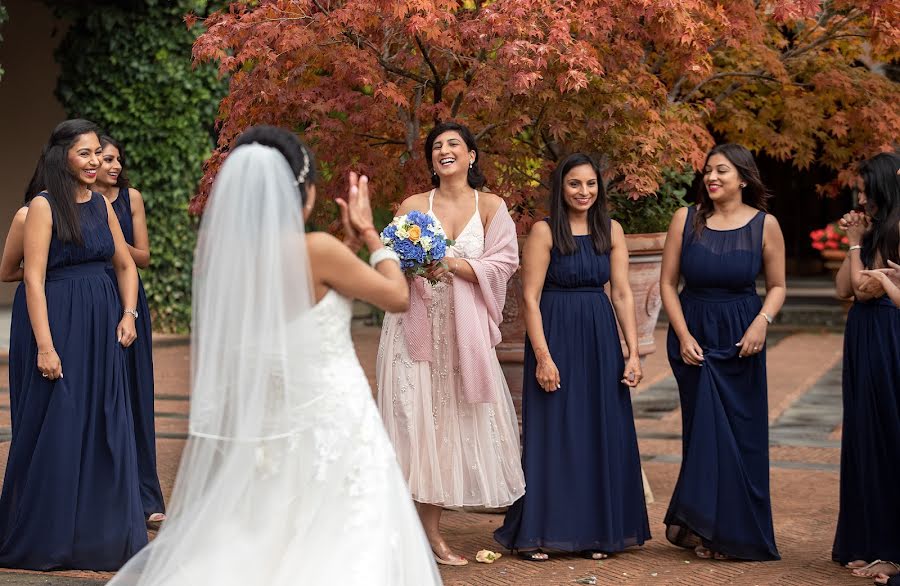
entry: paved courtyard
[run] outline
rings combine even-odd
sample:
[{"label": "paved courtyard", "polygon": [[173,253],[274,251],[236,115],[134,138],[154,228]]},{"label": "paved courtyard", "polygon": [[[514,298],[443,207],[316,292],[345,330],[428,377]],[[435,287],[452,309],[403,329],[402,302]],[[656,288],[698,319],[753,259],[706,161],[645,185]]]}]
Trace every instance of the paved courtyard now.
[{"label": "paved courtyard", "polygon": [[[680,457],[680,412],[676,387],[663,354],[665,331],[657,330],[657,353],[645,359],[646,382],[633,395],[642,459],[656,499],[649,507],[653,539],[644,546],[601,562],[560,555],[545,563],[527,563],[507,554],[492,565],[474,563],[474,553],[480,549],[500,550],[490,534],[502,521],[502,514],[449,512],[444,516],[447,540],[473,562],[463,568],[441,568],[445,584],[456,586],[606,584],[666,585],[671,584],[816,585],[871,584],[868,580],[854,577],[829,560],[837,510],[841,405],[840,382],[842,335],[828,330],[817,331],[788,329],[771,331],[768,359],[771,479],[776,537],[783,561],[766,563],[748,563],[699,560],[691,552],[673,547],[664,539],[662,519],[677,476]],[[185,441],[189,398],[189,350],[186,339],[160,337],[155,344],[156,388],[159,473],[167,495],[170,490]],[[42,573],[0,570],[0,584],[49,584],[58,586],[105,583],[110,574],[86,572]],[[360,325],[353,330],[359,358],[372,379],[379,330]],[[6,366],[0,367],[0,465],[5,466],[9,437],[9,415]]]}]

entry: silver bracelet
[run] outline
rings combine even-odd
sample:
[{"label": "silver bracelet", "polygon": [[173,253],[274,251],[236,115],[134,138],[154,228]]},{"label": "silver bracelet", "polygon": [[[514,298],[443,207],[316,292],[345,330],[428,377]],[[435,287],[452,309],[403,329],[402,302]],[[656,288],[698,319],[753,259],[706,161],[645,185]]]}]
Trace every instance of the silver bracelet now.
[{"label": "silver bracelet", "polygon": [[766,320],[768,324],[772,324],[774,322],[774,318],[768,314],[764,312],[760,311],[759,314],[761,316]]},{"label": "silver bracelet", "polygon": [[386,247],[383,247],[370,254],[369,261],[370,266],[374,268],[381,262],[385,260],[390,260],[397,263],[399,266],[400,262],[400,258],[394,251]]},{"label": "silver bracelet", "polygon": [[848,248],[848,253],[854,250],[861,250],[863,246],[859,245],[853,245]]}]

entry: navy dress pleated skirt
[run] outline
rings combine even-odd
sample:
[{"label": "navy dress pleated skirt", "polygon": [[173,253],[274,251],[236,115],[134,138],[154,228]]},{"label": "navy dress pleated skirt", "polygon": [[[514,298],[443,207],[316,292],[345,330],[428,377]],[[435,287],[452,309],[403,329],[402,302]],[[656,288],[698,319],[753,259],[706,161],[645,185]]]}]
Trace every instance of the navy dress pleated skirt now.
[{"label": "navy dress pleated skirt", "polygon": [[497,542],[510,549],[525,550],[543,548],[572,552],[584,550],[615,552],[644,543],[650,536],[629,387],[620,382],[625,368],[613,308],[603,288],[610,275],[609,254],[596,254],[590,236],[578,236],[576,253],[566,256],[553,249],[540,302],[544,332],[552,358],[560,371],[561,388],[551,393],[544,392],[535,378],[536,360],[530,341],[526,339],[523,394],[523,465],[527,492],[509,508],[503,524],[494,534]]},{"label": "navy dress pleated skirt", "polygon": [[0,567],[40,570],[63,569],[116,570],[148,542],[141,506],[130,399],[127,390],[124,349],[117,343],[116,328],[121,316],[117,292],[105,269],[115,249],[107,221],[107,209],[103,196],[95,193],[90,201],[78,206],[84,246],[60,242],[54,233],[50,244],[45,286],[49,323],[55,348],[62,362],[63,378],[53,381],[43,378],[37,367],[37,348],[32,330],[13,323],[10,361],[16,378],[11,381],[11,395],[16,398],[16,418],[0,500]]},{"label": "navy dress pleated skirt", "polygon": [[840,483],[840,507],[832,555],[834,560],[844,564],[856,560],[872,561],[878,559],[900,562],[900,434],[900,310],[886,296],[873,300],[855,302],[849,312],[845,329],[843,367],[843,416]]},{"label": "navy dress pleated skirt", "polygon": [[[154,513],[164,512],[165,508],[156,465],[156,444],[154,410],[154,388],[152,346],[152,328],[149,308],[143,284],[139,276],[136,329],[138,337],[134,344],[125,350],[128,381],[133,413],[143,509],[146,518]],[[129,245],[134,246],[134,234],[129,189],[124,187],[119,190],[116,200],[111,205],[117,216],[125,239]],[[116,278],[114,270],[109,266],[107,271],[115,284]]]},{"label": "navy dress pleated skirt", "polygon": [[682,362],[679,340],[670,327],[667,344],[668,358],[679,388],[682,413],[683,452],[680,472],[665,519],[668,540],[682,547],[704,546],[733,558],[758,561],[780,559],[774,540],[769,484],[767,384],[765,351],[741,359],[736,345],[763,306],[755,288],[755,279],[762,266],[762,240],[765,214],[761,211],[746,226],[733,230],[720,231],[707,228],[695,235],[692,225],[696,208],[691,206],[684,227],[680,270],[685,282],[680,299],[688,330],[702,348],[705,361],[699,368]]}]

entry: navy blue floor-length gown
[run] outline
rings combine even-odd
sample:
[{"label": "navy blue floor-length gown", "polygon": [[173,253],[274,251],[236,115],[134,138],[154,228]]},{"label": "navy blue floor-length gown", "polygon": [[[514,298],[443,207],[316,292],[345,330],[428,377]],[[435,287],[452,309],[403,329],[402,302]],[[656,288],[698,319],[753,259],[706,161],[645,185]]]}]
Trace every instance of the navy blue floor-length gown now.
[{"label": "navy blue floor-length gown", "polygon": [[[125,352],[129,386],[136,438],[138,465],[141,487],[141,495],[145,517],[164,511],[164,503],[156,466],[156,443],[154,413],[154,389],[152,347],[152,330],[149,308],[143,284],[139,276],[136,329],[138,338]],[[124,187],[118,191],[117,197],[111,204],[119,221],[125,240],[129,245],[134,246],[134,233],[129,189]],[[116,277],[113,269],[108,267],[108,271],[115,284]]]},{"label": "navy blue floor-length gown", "polygon": [[682,410],[683,458],[679,475],[665,519],[668,540],[682,547],[704,546],[733,558],[751,560],[780,560],[774,539],[769,484],[767,385],[765,350],[742,359],[736,346],[763,306],[756,292],[755,279],[762,266],[762,247],[765,213],[759,212],[746,226],[732,230],[703,229],[698,235],[693,228],[695,207],[688,208],[680,260],[680,271],[685,283],[680,299],[688,330],[701,346],[705,360],[702,366],[690,366],[681,359],[679,340],[670,326],[667,344],[669,362],[678,384]]},{"label": "navy blue floor-length gown", "polygon": [[887,296],[872,300],[855,302],[848,313],[844,339],[843,378],[843,424],[842,431],[839,514],[832,554],[834,560],[844,564],[856,560],[872,561],[879,559],[900,562],[900,434],[900,311]]},{"label": "navy blue floor-length gown", "polygon": [[17,397],[17,417],[0,498],[0,567],[48,570],[61,568],[116,570],[148,542],[140,499],[133,423],[126,379],[125,352],[116,340],[116,327],[122,316],[117,292],[105,269],[114,251],[104,197],[96,192],[88,202],[77,205],[84,244],[62,243],[54,232],[49,249],[45,287],[49,323],[55,348],[62,362],[63,378],[53,381],[43,378],[37,367],[37,346],[31,329],[13,328],[11,346],[19,346],[26,360],[19,367],[13,395]]},{"label": "navy blue floor-length gown", "polygon": [[650,534],[629,388],[621,382],[624,364],[613,308],[603,288],[610,275],[609,253],[596,254],[590,236],[576,236],[577,252],[566,256],[553,249],[540,302],[544,332],[552,358],[560,371],[561,388],[551,393],[544,392],[535,378],[536,360],[530,341],[526,340],[523,403],[523,464],[527,491],[508,510],[503,526],[496,530],[494,539],[509,549],[524,550],[546,548],[570,552],[586,550],[617,552],[650,539]]}]

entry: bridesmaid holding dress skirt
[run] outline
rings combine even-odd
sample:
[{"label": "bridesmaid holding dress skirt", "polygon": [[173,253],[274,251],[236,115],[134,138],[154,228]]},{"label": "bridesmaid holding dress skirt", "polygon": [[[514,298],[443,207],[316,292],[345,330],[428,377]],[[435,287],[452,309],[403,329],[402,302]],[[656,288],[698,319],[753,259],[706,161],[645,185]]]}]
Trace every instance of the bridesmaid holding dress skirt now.
[{"label": "bridesmaid holding dress skirt", "polygon": [[[783,236],[775,218],[765,213],[766,193],[751,153],[742,146],[724,143],[707,154],[697,205],[677,210],[669,229],[662,262],[661,296],[670,321],[667,349],[670,364],[677,381],[681,400],[683,449],[680,472],[665,519],[668,539],[677,546],[692,548],[699,558],[758,560],[780,560],[774,537],[769,486],[767,385],[765,353],[766,331],[785,299],[785,265]],[[756,292],[755,280],[761,269],[765,275],[767,293],[763,304]],[[677,289],[682,276],[685,283],[680,295]]]}]

